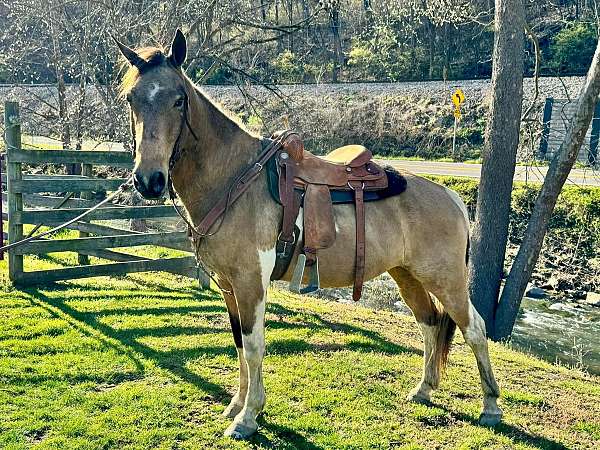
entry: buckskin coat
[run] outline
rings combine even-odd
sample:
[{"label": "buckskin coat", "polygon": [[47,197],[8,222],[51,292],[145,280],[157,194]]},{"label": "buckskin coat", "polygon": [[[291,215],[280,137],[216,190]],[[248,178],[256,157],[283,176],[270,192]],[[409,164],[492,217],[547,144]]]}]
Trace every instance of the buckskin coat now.
[{"label": "buckskin coat", "polygon": [[[472,305],[468,296],[466,256],[468,252],[469,224],[465,206],[455,192],[407,172],[401,172],[407,181],[406,191],[401,195],[366,204],[366,280],[388,271],[398,284],[402,297],[413,312],[424,337],[424,366],[422,379],[407,397],[412,401],[428,402],[433,389],[437,388],[456,325],[476,356],[484,397],[480,421],[485,424],[498,424],[502,414],[497,405],[499,393],[489,359],[484,322]],[[179,29],[167,54],[159,48],[147,48],[135,51],[118,42],[121,51],[131,66],[123,78],[122,92],[130,104],[132,131],[135,137],[134,181],[139,193],[148,198],[157,198],[165,194],[169,175],[192,223],[197,224],[228,188],[237,175],[252,163],[261,150],[260,138],[250,133],[194,86],[181,69],[186,56],[186,41]],[[262,367],[264,352],[264,319],[267,291],[275,261],[275,245],[282,217],[281,207],[273,201],[267,187],[266,174],[262,173],[249,189],[227,212],[214,235],[196,242],[197,256],[217,275],[227,307],[240,365],[239,389],[223,413],[233,420],[224,434],[236,438],[246,438],[257,430],[256,418],[265,406]],[[320,252],[320,274],[323,287],[351,286],[354,278],[355,213],[352,205],[334,205],[337,238],[331,247]],[[180,151],[180,156],[170,171],[169,162],[175,147]],[[290,280],[291,268],[283,279]]]}]

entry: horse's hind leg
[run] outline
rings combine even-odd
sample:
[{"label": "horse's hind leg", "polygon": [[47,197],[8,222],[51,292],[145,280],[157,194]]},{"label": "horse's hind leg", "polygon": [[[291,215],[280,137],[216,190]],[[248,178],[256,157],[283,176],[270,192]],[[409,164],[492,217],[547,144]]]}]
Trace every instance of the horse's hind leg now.
[{"label": "horse's hind leg", "polygon": [[485,323],[470,301],[466,282],[460,277],[461,282],[455,283],[456,287],[450,288],[446,286],[432,286],[431,290],[442,303],[444,308],[459,327],[466,342],[475,354],[484,395],[483,404],[483,410],[480,417],[480,423],[484,425],[496,425],[501,421],[502,413],[496,402],[499,396],[499,389],[494,376],[489,356]]},{"label": "horse's hind leg", "polygon": [[430,295],[424,288],[422,284],[403,268],[398,267],[388,271],[399,287],[402,298],[412,311],[423,335],[424,343],[424,362],[422,379],[414,389],[408,395],[409,400],[421,403],[429,403],[432,390],[438,387],[441,373],[445,365],[455,327],[454,322],[434,302]]}]

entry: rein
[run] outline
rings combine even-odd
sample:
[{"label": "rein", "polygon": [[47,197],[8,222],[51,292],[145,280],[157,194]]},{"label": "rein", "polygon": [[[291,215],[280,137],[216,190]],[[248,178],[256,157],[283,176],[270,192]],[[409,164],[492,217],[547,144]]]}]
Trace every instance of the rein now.
[{"label": "rein", "polygon": [[[259,176],[268,160],[279,150],[282,148],[283,144],[291,132],[288,131],[283,133],[275,139],[270,141],[258,156],[254,163],[238,176],[220,199],[209,211],[200,222],[197,226],[194,226],[176,204],[177,195],[173,186],[171,172],[181,153],[178,147],[181,134],[177,140],[170,161],[168,179],[168,185],[169,195],[176,211],[188,227],[190,233],[200,239],[213,236],[219,231],[231,206],[251,185],[254,180]],[[189,124],[185,115],[182,121],[182,130],[184,123]],[[215,230],[208,232],[218,221],[219,222]]]}]

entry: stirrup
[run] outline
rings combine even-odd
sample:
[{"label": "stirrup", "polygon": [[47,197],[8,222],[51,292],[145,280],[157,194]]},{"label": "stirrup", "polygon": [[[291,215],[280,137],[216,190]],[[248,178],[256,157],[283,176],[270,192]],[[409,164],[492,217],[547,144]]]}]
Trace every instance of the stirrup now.
[{"label": "stirrup", "polygon": [[304,287],[300,287],[303,278],[306,265],[306,254],[300,254],[289,285],[290,291],[295,293],[304,294],[316,291],[316,290],[320,289],[320,280],[318,268],[318,259],[316,259],[315,263],[307,268],[309,269],[308,284]]}]

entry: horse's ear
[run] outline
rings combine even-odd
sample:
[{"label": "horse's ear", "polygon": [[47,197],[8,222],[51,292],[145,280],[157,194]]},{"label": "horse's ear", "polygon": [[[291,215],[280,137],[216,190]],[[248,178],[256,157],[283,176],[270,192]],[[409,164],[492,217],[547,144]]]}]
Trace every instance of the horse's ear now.
[{"label": "horse's ear", "polygon": [[141,71],[146,63],[146,61],[142,58],[132,49],[127,46],[111,35],[112,39],[114,40],[122,54],[131,65],[137,67]]},{"label": "horse's ear", "polygon": [[186,58],[187,52],[187,46],[186,39],[183,33],[180,29],[177,29],[171,45],[168,58],[171,63],[177,68],[181,67],[184,62]]}]

